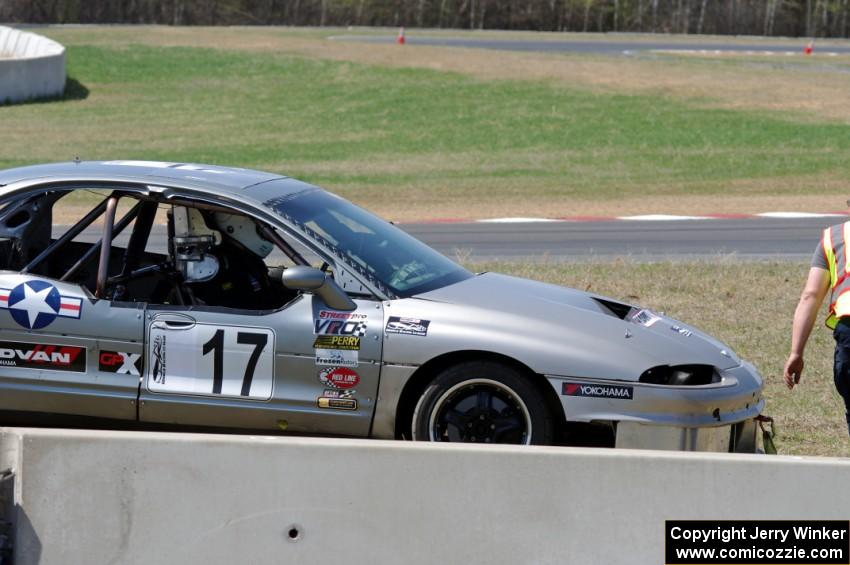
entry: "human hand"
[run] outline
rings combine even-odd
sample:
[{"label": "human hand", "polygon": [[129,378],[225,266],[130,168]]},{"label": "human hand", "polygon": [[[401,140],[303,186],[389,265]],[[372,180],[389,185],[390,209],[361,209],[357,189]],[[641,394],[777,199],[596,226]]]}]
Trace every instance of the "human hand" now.
[{"label": "human hand", "polygon": [[784,380],[786,385],[789,389],[793,389],[794,386],[799,383],[804,365],[804,361],[802,355],[792,353],[787,360],[784,369]]}]

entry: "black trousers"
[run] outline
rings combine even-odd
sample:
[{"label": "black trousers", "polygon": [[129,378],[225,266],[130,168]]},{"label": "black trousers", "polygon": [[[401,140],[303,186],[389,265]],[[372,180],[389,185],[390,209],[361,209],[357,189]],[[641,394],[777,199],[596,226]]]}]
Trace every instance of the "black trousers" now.
[{"label": "black trousers", "polygon": [[834,337],[836,344],[834,362],[834,381],[836,388],[843,399],[845,404],[845,414],[848,425],[848,429],[850,432],[850,320],[842,319],[836,326],[834,333]]}]

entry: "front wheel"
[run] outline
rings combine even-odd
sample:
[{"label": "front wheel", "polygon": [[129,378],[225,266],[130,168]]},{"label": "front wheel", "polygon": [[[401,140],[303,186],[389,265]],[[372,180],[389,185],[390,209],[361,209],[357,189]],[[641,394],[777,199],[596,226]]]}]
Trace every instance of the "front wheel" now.
[{"label": "front wheel", "polygon": [[552,444],[554,436],[552,417],[544,398],[527,376],[505,365],[492,362],[467,362],[448,368],[435,377],[423,393],[415,408],[412,420],[412,435],[414,440],[427,441],[511,444]]}]

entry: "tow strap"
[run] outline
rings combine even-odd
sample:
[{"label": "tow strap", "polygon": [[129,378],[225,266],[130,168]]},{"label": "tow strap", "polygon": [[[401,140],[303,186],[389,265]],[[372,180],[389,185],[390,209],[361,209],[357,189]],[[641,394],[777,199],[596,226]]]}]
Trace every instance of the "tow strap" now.
[{"label": "tow strap", "polygon": [[774,419],[771,417],[763,415],[759,415],[754,418],[758,423],[762,433],[763,446],[765,454],[775,455],[777,452],[774,442],[775,432]]}]

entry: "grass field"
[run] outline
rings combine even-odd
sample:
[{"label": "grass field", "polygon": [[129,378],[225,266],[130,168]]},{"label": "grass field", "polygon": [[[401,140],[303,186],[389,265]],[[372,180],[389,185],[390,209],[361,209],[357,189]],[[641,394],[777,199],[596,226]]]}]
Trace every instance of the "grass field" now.
[{"label": "grass field", "polygon": [[476,271],[491,270],[519,275],[591,291],[657,310],[695,326],[724,341],[743,358],[755,364],[765,378],[766,414],[775,417],[777,433],[776,444],[780,454],[850,456],[843,406],[832,382],[832,356],[834,344],[830,331],[822,325],[823,315],[819,318],[806,352],[806,365],[800,385],[790,392],[782,380],[782,371],[789,347],[791,319],[808,270],[807,264],[786,262],[743,264],[732,260],[707,263],[662,263],[644,264],[623,260],[588,264],[531,266],[515,264],[483,264],[469,266]]},{"label": "grass field", "polygon": [[[284,172],[325,186],[391,219],[466,218],[517,215],[557,216],[654,212],[753,212],[779,209],[829,211],[842,208],[847,186],[850,139],[847,73],[823,73],[813,68],[753,68],[751,63],[673,58],[652,60],[369,45],[325,40],[320,32],[281,29],[65,28],[44,30],[68,46],[69,75],[76,81],[70,101],[0,107],[0,125],[9,143],[0,144],[0,167],[81,157],[85,159],[135,158],[213,162]],[[814,96],[809,106],[797,104],[799,94]]]},{"label": "grass field", "polygon": [[[0,167],[69,159],[155,159],[206,162],[279,171],[320,184],[392,220],[513,216],[619,215],[654,212],[685,213],[841,210],[850,191],[849,59],[802,59],[781,65],[750,59],[672,56],[619,58],[374,45],[325,40],[325,36],[349,31],[231,28],[108,27],[39,29],[67,45],[71,90],[66,101],[0,107]],[[831,337],[824,328],[814,333],[802,386],[790,392],[780,384],[793,311],[807,268],[801,263],[639,263],[624,261],[573,265],[476,265],[477,270],[498,270],[590,290],[660,310],[716,335],[758,366],[766,378],[767,412],[777,418],[779,451],[796,454],[849,455],[842,409],[831,382]]]}]

